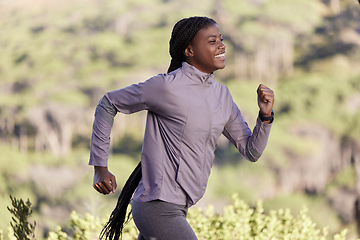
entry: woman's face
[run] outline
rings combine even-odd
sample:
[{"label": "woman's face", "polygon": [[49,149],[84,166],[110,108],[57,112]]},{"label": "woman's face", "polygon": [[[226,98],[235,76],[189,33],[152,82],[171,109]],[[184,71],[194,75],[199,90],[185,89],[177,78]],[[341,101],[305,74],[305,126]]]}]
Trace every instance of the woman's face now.
[{"label": "woman's face", "polygon": [[206,73],[211,73],[218,69],[223,69],[225,66],[225,50],[226,46],[223,42],[222,36],[219,28],[217,24],[212,24],[207,27],[200,30],[185,51],[187,62],[195,67],[199,70]]}]

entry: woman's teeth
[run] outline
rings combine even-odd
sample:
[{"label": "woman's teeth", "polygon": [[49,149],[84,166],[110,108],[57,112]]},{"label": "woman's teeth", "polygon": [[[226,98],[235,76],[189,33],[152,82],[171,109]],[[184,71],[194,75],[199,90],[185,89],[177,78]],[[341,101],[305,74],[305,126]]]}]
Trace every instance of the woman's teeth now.
[{"label": "woman's teeth", "polygon": [[214,57],[218,58],[222,58],[226,56],[225,55],[224,52],[223,54],[219,54]]}]

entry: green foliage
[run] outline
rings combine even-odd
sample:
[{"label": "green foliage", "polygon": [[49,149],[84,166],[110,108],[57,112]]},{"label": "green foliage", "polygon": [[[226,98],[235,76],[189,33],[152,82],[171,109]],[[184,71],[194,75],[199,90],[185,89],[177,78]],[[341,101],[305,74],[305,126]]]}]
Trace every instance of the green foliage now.
[{"label": "green foliage", "polygon": [[294,217],[289,210],[273,210],[266,214],[261,201],[257,201],[256,205],[253,209],[235,195],[233,197],[233,204],[224,208],[223,216],[214,214],[213,208],[209,207],[203,212],[200,208],[193,211],[189,211],[189,221],[200,239],[259,239],[326,239],[327,233],[327,229],[318,229],[315,224],[307,215],[307,208],[302,209],[298,216]]},{"label": "green foliage", "polygon": [[[225,207],[222,214],[215,214],[212,205],[204,209],[198,208],[190,208],[187,219],[200,240],[231,240],[235,239],[254,240],[282,239],[301,240],[322,240],[329,239],[327,228],[319,228],[308,215],[308,210],[304,207],[296,217],[287,209],[272,210],[267,213],[264,210],[262,201],[257,201],[256,206],[251,207],[243,201],[239,199],[238,195],[234,193],[232,204]],[[76,240],[97,239],[100,230],[105,222],[96,217],[87,214],[81,216],[74,212],[71,215],[70,224],[73,230],[73,236],[69,236],[58,227],[54,232],[50,232],[47,240],[59,240],[72,239]],[[124,229],[123,239],[136,239],[138,232],[132,220]],[[331,239],[338,240],[343,240],[347,239],[347,230],[346,229],[334,235]]]},{"label": "green foliage", "polygon": [[49,235],[47,239],[50,240],[67,240],[68,238],[68,237],[67,233],[66,233],[62,231],[60,226],[57,226],[55,230],[56,231],[50,232],[49,231]]},{"label": "green foliage", "polygon": [[100,232],[98,231],[102,229],[102,224],[99,219],[94,217],[89,214],[85,214],[83,218],[78,215],[77,213],[73,212],[72,211],[71,218],[71,222],[70,224],[73,229],[73,239],[76,240],[94,239],[98,238]]},{"label": "green foliage", "polygon": [[355,182],[356,180],[355,175],[355,171],[353,166],[348,166],[350,167],[345,168],[336,175],[334,179],[331,183],[332,184],[330,185],[343,187],[347,189],[351,189],[354,188]]},{"label": "green foliage", "polygon": [[[277,95],[280,100],[278,104],[278,108],[286,112],[287,117],[291,117],[297,122],[308,122],[319,123],[329,128],[337,135],[345,135],[352,129],[354,124],[353,119],[353,113],[347,105],[348,97],[352,96],[357,93],[357,90],[352,87],[352,76],[347,77],[335,75],[329,73],[313,74],[310,75],[306,74],[301,74],[297,77],[293,77],[282,84],[281,84],[277,90]],[[302,92],[297,97],[296,101],[291,100],[296,92]],[[332,116],[330,122],[328,116]]]},{"label": "green foliage", "polygon": [[[266,193],[276,181],[276,177],[272,172],[267,171],[266,162],[262,161],[256,163],[252,163],[244,160],[235,159],[236,164],[232,163],[222,163],[220,158],[214,163],[221,165],[213,168],[208,182],[208,186],[206,190],[206,198],[211,199],[211,202],[216,202],[220,196],[231,196],[235,191],[240,195],[242,199],[248,203],[255,201],[257,199],[261,199],[264,197],[264,193],[268,194],[270,193]],[[229,198],[226,202],[230,202]],[[253,186],[256,186],[255,190]]]},{"label": "green foliage", "polygon": [[33,224],[29,222],[28,218],[31,217],[32,211],[31,207],[31,203],[29,199],[25,202],[21,199],[19,199],[19,200],[14,197],[10,196],[12,203],[13,208],[8,207],[8,209],[11,213],[13,215],[11,225],[12,228],[15,236],[17,240],[26,240],[35,239],[35,235],[34,232],[36,223],[34,222]]},{"label": "green foliage", "polygon": [[[55,231],[50,232],[47,240],[65,240],[69,239],[74,240],[93,240],[98,239],[101,231],[106,222],[106,219],[101,219],[92,215],[88,213],[82,216],[76,212],[72,212],[70,218],[70,226],[72,234],[70,236],[66,233],[62,231],[60,226],[56,227]],[[123,231],[123,239],[137,239],[138,232],[132,220],[131,222],[126,225]]]},{"label": "green foliage", "polygon": [[331,206],[328,200],[318,196],[310,196],[303,194],[295,194],[281,195],[281,194],[271,199],[264,201],[264,207],[265,211],[269,211],[273,210],[288,209],[293,213],[297,213],[301,211],[305,205],[308,210],[307,215],[316,223],[319,228],[328,227],[329,234],[334,234],[342,229],[343,227],[336,214],[331,211]]}]

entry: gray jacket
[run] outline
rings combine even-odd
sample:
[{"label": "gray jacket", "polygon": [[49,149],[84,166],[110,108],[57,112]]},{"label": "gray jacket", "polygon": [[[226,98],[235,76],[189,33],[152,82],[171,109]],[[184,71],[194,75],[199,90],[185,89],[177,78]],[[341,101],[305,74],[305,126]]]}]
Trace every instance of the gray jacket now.
[{"label": "gray jacket", "polygon": [[226,86],[215,81],[212,74],[207,74],[184,62],[182,67],[168,74],[160,74],[142,83],[132,85],[106,94],[99,103],[96,109],[91,145],[89,165],[107,166],[108,151],[110,142],[110,135],[113,119],[117,112],[129,114],[143,110],[148,111],[141,157],[142,171],[142,178],[134,195],[134,200],[144,202],[154,200],[161,200],[177,204],[190,206],[196,203],[204,195],[213,162],[216,143],[221,134],[228,138],[241,154],[251,161],[257,161],[266,146],[272,124],[263,123],[258,117],[252,133]]}]

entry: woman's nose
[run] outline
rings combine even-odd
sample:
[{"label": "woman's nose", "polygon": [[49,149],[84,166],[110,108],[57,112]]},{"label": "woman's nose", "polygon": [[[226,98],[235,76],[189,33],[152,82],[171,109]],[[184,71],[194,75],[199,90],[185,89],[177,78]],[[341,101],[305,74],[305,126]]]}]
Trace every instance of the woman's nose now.
[{"label": "woman's nose", "polygon": [[219,47],[220,48],[226,49],[226,47],[225,43],[221,41]]}]

